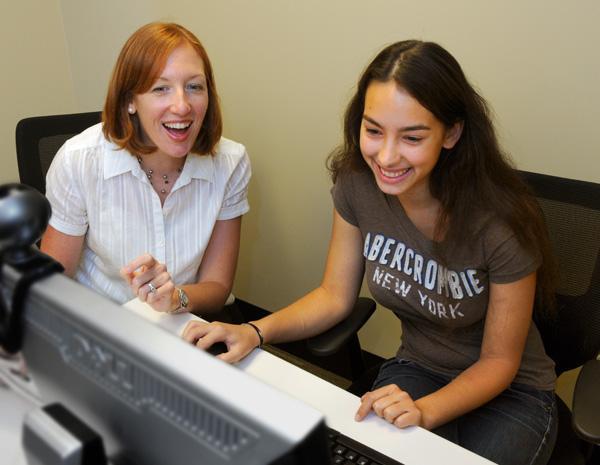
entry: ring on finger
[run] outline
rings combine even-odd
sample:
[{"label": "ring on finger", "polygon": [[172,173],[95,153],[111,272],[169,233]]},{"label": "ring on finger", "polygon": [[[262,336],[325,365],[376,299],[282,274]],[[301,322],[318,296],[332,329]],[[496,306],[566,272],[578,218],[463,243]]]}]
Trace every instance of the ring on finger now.
[{"label": "ring on finger", "polygon": [[152,294],[155,294],[157,292],[157,288],[154,286],[152,282],[149,282],[148,285],[149,289]]}]

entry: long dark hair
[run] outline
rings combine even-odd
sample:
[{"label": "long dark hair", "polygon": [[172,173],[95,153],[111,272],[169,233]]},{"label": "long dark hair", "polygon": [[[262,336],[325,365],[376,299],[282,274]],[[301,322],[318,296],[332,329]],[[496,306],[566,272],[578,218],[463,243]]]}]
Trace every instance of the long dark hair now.
[{"label": "long dark hair", "polygon": [[499,146],[487,104],[469,83],[456,59],[437,43],[409,40],[395,43],[382,50],[368,66],[360,77],[356,91],[347,108],[344,120],[344,141],[328,157],[328,165],[333,181],[344,171],[369,169],[360,152],[360,131],[367,88],[372,81],[385,82],[394,81],[414,98],[448,128],[459,122],[463,123],[462,135],[452,149],[443,149],[430,177],[430,193],[441,203],[441,211],[436,227],[437,234],[444,230],[444,239],[438,250],[442,258],[447,247],[467,245],[474,234],[473,211],[490,213],[510,227],[523,247],[542,258],[542,263],[537,275],[538,308],[551,309],[553,305],[556,279],[555,263],[540,208],[530,191]]}]

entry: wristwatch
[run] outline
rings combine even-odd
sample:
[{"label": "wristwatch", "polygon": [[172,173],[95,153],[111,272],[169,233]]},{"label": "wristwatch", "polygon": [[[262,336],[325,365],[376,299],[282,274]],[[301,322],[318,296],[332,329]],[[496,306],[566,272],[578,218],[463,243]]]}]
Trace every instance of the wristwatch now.
[{"label": "wristwatch", "polygon": [[183,311],[187,310],[189,303],[189,299],[187,295],[183,289],[181,288],[176,288],[178,295],[179,301],[179,305],[173,312]]}]

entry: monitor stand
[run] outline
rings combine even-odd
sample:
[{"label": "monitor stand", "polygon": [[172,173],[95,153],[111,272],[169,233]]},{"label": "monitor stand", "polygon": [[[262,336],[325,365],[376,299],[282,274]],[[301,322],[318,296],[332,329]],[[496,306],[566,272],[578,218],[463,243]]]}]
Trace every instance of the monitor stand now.
[{"label": "monitor stand", "polygon": [[26,415],[23,426],[22,439],[24,452],[29,465],[108,465],[102,438],[92,429],[60,404],[57,403],[33,410]]}]

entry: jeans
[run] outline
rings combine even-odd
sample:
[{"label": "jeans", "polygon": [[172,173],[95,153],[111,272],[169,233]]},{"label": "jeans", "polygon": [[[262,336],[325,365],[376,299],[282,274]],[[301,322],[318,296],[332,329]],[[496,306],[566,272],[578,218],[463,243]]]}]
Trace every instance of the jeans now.
[{"label": "jeans", "polygon": [[[545,465],[550,457],[557,433],[557,408],[553,391],[541,391],[526,385],[513,383],[510,387],[489,402],[474,410],[431,431],[463,447],[500,465]],[[372,389],[395,383],[415,400],[434,392],[450,382],[453,378],[428,370],[412,361],[393,359],[383,363]]]}]

